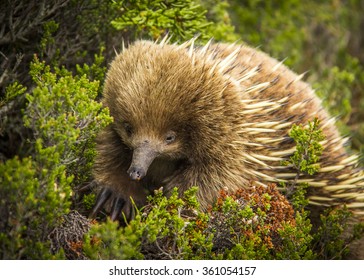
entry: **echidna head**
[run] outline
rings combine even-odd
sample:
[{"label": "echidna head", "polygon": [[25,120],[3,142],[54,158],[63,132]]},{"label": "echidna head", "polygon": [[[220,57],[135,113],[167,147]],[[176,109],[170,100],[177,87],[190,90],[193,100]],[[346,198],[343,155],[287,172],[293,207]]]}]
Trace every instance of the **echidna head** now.
[{"label": "echidna head", "polygon": [[160,131],[149,126],[150,127],[150,131],[138,129],[144,125],[136,122],[135,126],[128,122],[124,122],[121,126],[117,126],[116,130],[126,145],[133,150],[133,155],[131,164],[127,172],[132,180],[141,180],[147,173],[149,167],[155,158],[161,158],[178,159],[184,156],[182,145],[182,140],[174,130]]}]

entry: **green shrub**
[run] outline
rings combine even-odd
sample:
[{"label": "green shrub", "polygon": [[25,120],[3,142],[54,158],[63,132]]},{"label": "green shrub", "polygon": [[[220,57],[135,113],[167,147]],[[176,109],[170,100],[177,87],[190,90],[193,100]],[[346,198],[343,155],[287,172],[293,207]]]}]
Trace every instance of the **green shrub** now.
[{"label": "green shrub", "polygon": [[302,219],[299,215],[294,219],[293,209],[275,186],[271,185],[268,189],[261,187],[252,187],[241,190],[234,194],[222,193],[218,201],[208,213],[200,211],[195,196],[197,188],[193,188],[187,191],[183,198],[179,198],[177,189],[175,189],[170,198],[164,197],[161,191],[157,191],[154,197],[150,199],[150,203],[125,227],[118,228],[117,223],[108,221],[104,223],[95,225],[86,236],[84,246],[85,255],[90,258],[103,259],[287,259],[307,259],[315,256],[310,247],[312,239],[310,233],[311,225],[307,219]]},{"label": "green shrub", "polygon": [[[0,163],[0,195],[1,199],[0,210],[3,218],[1,224],[1,243],[0,254],[3,259],[39,259],[55,257],[51,255],[49,248],[48,235],[64,215],[70,210],[71,202],[72,188],[84,181],[85,177],[89,176],[94,154],[94,139],[97,132],[111,121],[107,110],[94,100],[98,93],[98,81],[91,82],[84,76],[73,76],[68,70],[56,68],[53,73],[49,66],[35,58],[31,66],[31,75],[36,86],[30,91],[26,93],[26,105],[23,111],[23,131],[27,131],[21,145],[23,149],[23,159],[17,156]],[[27,90],[18,84],[8,87],[9,97],[20,96]],[[3,125],[11,125],[11,120],[6,120]],[[78,174],[82,176],[82,181],[74,175]]]},{"label": "green shrub", "polygon": [[[108,221],[105,223],[95,225],[85,239],[85,253],[88,257],[106,259],[193,259],[210,254],[212,246],[211,241],[211,237],[203,235],[198,229],[198,225],[206,219],[206,214],[202,213],[197,210],[198,204],[194,195],[197,189],[193,188],[186,192],[183,199],[178,197],[177,189],[175,189],[172,195],[169,199],[164,196],[161,191],[157,191],[155,195],[150,199],[150,203],[145,208],[143,212],[138,212],[135,219],[130,222],[126,227],[118,229],[118,223]],[[192,218],[187,216],[186,212],[195,212]]]},{"label": "green shrub", "polygon": [[[323,146],[319,143],[325,139],[321,129],[319,129],[319,121],[316,119],[308,124],[306,128],[301,125],[293,125],[289,135],[296,143],[296,151],[291,157],[289,161],[285,163],[293,166],[297,173],[296,179],[286,187],[285,192],[297,213],[296,219],[300,219],[304,223],[309,226],[309,212],[304,209],[308,204],[308,200],[306,195],[306,191],[308,187],[307,183],[297,184],[297,180],[300,175],[308,175],[313,176],[318,172],[319,168],[318,162],[323,150]],[[342,259],[348,256],[349,250],[348,245],[364,234],[362,233],[357,235],[355,230],[351,232],[348,229],[351,223],[352,213],[344,206],[340,207],[330,208],[320,215],[320,222],[318,228],[312,232],[310,248],[317,254],[316,257],[322,259]],[[359,223],[354,226],[359,229],[363,226]],[[295,254],[295,250],[292,250],[292,254]]]},{"label": "green shrub", "polygon": [[119,0],[114,2],[113,9],[118,10],[118,15],[111,23],[115,28],[128,34],[133,40],[142,38],[146,38],[155,40],[165,36],[168,33],[171,37],[171,41],[177,41],[182,42],[198,35],[200,40],[206,41],[212,38],[219,40],[234,41],[238,39],[234,32],[234,28],[231,23],[227,8],[229,6],[227,1],[205,0],[206,1],[192,0],[187,0],[161,1],[157,0],[149,1],[129,1]]},{"label": "green shrub", "polygon": [[182,39],[183,40],[189,39],[200,33],[205,36],[207,27],[210,23],[206,20],[205,15],[206,11],[192,0],[158,1],[160,0],[147,1],[145,0],[132,2],[130,1],[119,0],[114,2],[115,7],[120,11],[118,17],[111,22],[114,27],[119,30],[127,29],[132,31],[134,38],[138,38],[147,36],[150,38],[157,39],[169,33],[174,36],[174,40]]},{"label": "green shrub", "polygon": [[48,163],[48,155],[42,153],[36,161],[30,158],[21,159],[17,158],[11,159],[0,165],[0,174],[2,174],[0,181],[1,186],[0,193],[1,198],[0,211],[2,217],[0,238],[1,242],[0,255],[2,259],[38,259],[51,258],[47,241],[47,235],[52,227],[62,215],[68,211],[70,205],[69,198],[71,192],[69,186],[70,178],[65,175],[64,168],[59,167],[50,170]]}]

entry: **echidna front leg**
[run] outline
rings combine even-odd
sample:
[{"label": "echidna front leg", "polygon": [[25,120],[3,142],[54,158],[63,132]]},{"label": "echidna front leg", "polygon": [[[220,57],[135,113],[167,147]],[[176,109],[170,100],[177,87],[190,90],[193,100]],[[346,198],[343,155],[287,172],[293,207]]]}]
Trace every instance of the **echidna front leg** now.
[{"label": "echidna front leg", "polygon": [[120,220],[125,217],[127,221],[134,219],[135,215],[135,207],[142,207],[145,203],[148,192],[140,185],[136,186],[136,183],[132,182],[129,182],[130,185],[122,185],[123,187],[116,188],[116,186],[114,185],[107,187],[103,187],[98,194],[95,205],[90,213],[90,218],[95,218],[100,211],[102,209],[106,206],[110,211],[109,215],[111,220],[115,221]]},{"label": "echidna front leg", "polygon": [[107,188],[103,188],[99,193],[97,197],[96,202],[89,216],[93,220],[105,204],[110,198],[112,194],[112,192],[111,190]]},{"label": "echidna front leg", "polygon": [[[112,205],[110,216],[111,220],[114,221],[119,219],[121,215],[123,207],[124,207],[126,202],[123,198],[119,197],[115,197],[113,200]],[[131,219],[135,218],[133,216],[129,218]]]},{"label": "echidna front leg", "polygon": [[[127,203],[127,201],[122,197],[116,196],[112,199],[110,215],[110,219],[113,221],[119,220],[122,215],[121,215],[123,212],[126,217],[128,221],[134,218],[132,207],[131,203]],[[89,216],[93,220],[100,211],[110,200],[112,196],[112,190],[108,188],[102,188],[97,197],[96,202]]]}]

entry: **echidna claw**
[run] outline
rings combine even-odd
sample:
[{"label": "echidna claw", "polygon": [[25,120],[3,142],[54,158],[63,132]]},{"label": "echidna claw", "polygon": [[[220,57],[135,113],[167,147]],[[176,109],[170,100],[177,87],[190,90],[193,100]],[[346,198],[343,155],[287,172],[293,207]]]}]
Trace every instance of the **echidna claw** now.
[{"label": "echidna claw", "polygon": [[112,193],[112,191],[111,190],[107,188],[103,188],[98,195],[96,201],[95,205],[92,210],[89,216],[92,219],[94,219],[100,210],[108,200],[110,197]]},{"label": "echidna claw", "polygon": [[119,197],[115,197],[112,204],[111,212],[110,217],[112,221],[115,221],[119,219],[121,215],[122,209],[125,204],[125,200],[124,199]]}]

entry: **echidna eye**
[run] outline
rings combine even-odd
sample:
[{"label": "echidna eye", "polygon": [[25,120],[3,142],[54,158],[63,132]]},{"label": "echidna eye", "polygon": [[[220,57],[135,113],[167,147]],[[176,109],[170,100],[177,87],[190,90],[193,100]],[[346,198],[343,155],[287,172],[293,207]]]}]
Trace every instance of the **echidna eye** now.
[{"label": "echidna eye", "polygon": [[133,133],[133,131],[132,127],[129,123],[125,122],[126,123],[123,123],[124,128],[126,132],[129,136]]},{"label": "echidna eye", "polygon": [[168,144],[169,144],[175,141],[176,137],[176,133],[174,131],[170,131],[166,134],[165,138],[165,142]]}]

